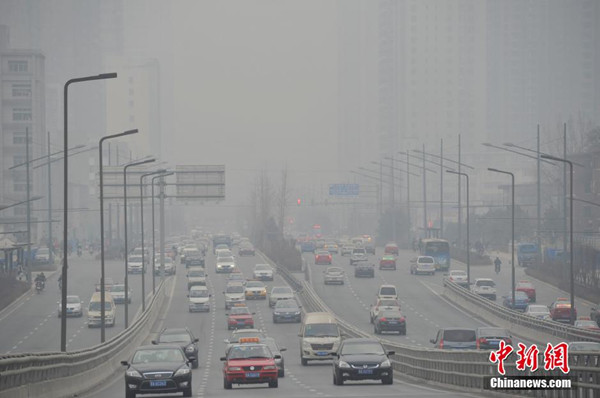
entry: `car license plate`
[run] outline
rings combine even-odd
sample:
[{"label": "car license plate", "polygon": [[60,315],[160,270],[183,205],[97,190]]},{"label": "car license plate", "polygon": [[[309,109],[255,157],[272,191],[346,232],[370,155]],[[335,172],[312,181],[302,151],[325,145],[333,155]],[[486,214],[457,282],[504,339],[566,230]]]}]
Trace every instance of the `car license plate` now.
[{"label": "car license plate", "polygon": [[398,324],[398,321],[389,321],[388,323],[391,325],[395,325]]},{"label": "car license plate", "polygon": [[260,373],[258,372],[247,372],[246,375],[247,378],[258,378],[260,375]]},{"label": "car license plate", "polygon": [[359,369],[358,372],[358,374],[368,375],[373,374],[373,370],[371,369]]},{"label": "car license plate", "polygon": [[327,352],[319,351],[321,352],[316,352],[316,355],[319,356],[324,356],[328,355],[328,352]]},{"label": "car license plate", "polygon": [[165,380],[151,380],[150,383],[150,387],[166,387],[167,385],[167,381]]}]

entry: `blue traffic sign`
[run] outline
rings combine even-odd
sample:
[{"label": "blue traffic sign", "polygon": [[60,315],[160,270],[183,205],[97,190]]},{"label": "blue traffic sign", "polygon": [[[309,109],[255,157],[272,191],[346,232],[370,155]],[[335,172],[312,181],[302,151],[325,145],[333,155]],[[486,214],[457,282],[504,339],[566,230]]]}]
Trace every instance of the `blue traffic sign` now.
[{"label": "blue traffic sign", "polygon": [[329,184],[329,196],[343,196],[348,197],[350,196],[355,197],[359,195],[359,184]]}]

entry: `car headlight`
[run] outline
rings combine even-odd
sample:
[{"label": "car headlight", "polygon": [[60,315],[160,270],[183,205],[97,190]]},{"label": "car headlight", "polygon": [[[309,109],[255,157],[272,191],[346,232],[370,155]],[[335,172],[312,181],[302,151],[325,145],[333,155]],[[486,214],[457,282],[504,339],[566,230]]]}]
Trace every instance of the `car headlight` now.
[{"label": "car headlight", "polygon": [[309,349],[311,348],[311,344],[309,342],[305,341],[303,341],[302,345],[304,350],[305,349]]},{"label": "car headlight", "polygon": [[175,377],[180,376],[186,375],[190,373],[190,369],[186,367],[184,367],[179,369],[178,369],[174,375]]},{"label": "car headlight", "polygon": [[391,367],[391,363],[389,359],[387,359],[383,361],[380,365],[380,367]]},{"label": "car headlight", "polygon": [[270,365],[266,365],[268,366],[264,366],[263,369],[264,370],[276,370],[277,368],[276,366]]},{"label": "car headlight", "polygon": [[295,315],[300,315],[301,313],[301,311],[297,311],[296,310]]},{"label": "car headlight", "polygon": [[137,370],[133,369],[130,369],[126,371],[126,376],[130,377],[141,378],[142,378],[142,376]]},{"label": "car headlight", "polygon": [[350,368],[350,366],[347,362],[340,360],[338,366],[340,368]]},{"label": "car headlight", "polygon": [[193,353],[195,351],[195,347],[193,346],[188,346],[187,348],[186,346],[185,352],[188,353]]},{"label": "car headlight", "polygon": [[241,367],[228,367],[228,370],[231,371],[241,371]]}]

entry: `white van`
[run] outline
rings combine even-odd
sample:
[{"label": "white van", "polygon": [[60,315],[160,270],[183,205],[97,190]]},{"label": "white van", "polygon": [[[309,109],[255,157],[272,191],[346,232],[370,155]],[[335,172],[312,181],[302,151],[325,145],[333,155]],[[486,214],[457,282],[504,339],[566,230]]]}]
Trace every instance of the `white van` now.
[{"label": "white van", "polygon": [[307,365],[309,360],[325,360],[332,359],[331,353],[337,352],[341,341],[341,334],[336,320],[331,314],[324,312],[315,312],[311,313],[307,313],[305,317],[299,334],[300,342],[301,362],[303,366]]},{"label": "white van", "polygon": [[393,285],[381,285],[379,288],[377,295],[378,299],[390,299],[397,300],[398,298],[397,290],[395,286]]}]

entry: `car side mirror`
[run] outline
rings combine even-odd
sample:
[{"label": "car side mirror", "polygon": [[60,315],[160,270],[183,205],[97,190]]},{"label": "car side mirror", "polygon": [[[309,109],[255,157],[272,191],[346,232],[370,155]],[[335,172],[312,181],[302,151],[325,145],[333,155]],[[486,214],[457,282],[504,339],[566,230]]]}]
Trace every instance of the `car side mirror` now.
[{"label": "car side mirror", "polygon": [[128,361],[120,361],[120,364],[123,366],[129,366],[129,365]]},{"label": "car side mirror", "polygon": [[226,361],[226,357],[220,357],[220,361]]},{"label": "car side mirror", "polygon": [[436,344],[436,340],[432,339],[430,339],[430,343],[435,344]]},{"label": "car side mirror", "polygon": [[287,348],[283,347],[278,350],[281,352],[283,352],[287,351]]},{"label": "car side mirror", "polygon": [[188,357],[187,359],[187,363],[191,363],[196,360],[196,357],[190,356],[192,357]]},{"label": "car side mirror", "polygon": [[158,344],[157,340],[153,340],[150,342],[154,345],[158,345]]},{"label": "car side mirror", "polygon": [[196,338],[192,341],[195,342],[199,342],[199,338]]},{"label": "car side mirror", "polygon": [[393,355],[395,355],[395,351],[388,351],[387,354],[388,356]]},{"label": "car side mirror", "polygon": [[274,357],[272,358],[277,359],[281,359],[282,358],[281,355],[274,355]]}]

